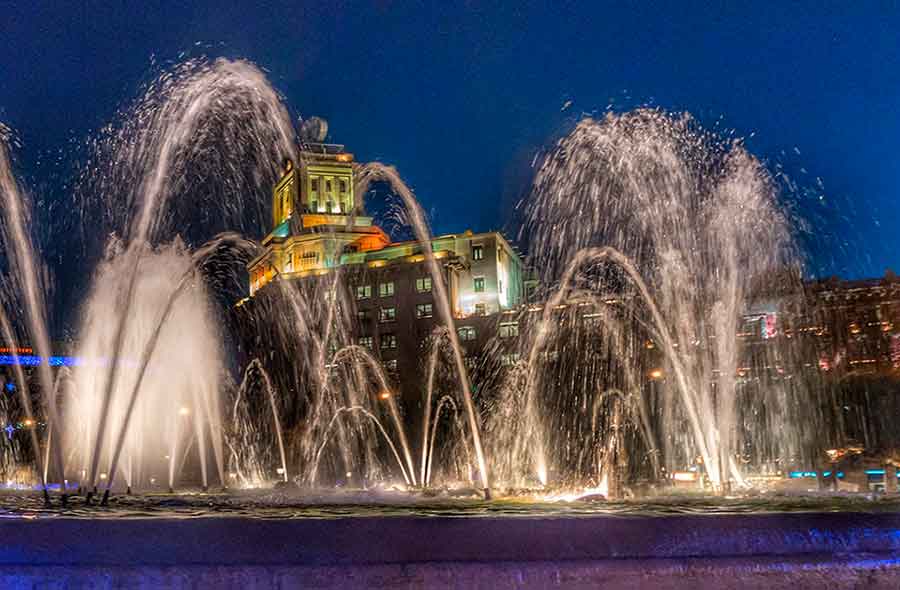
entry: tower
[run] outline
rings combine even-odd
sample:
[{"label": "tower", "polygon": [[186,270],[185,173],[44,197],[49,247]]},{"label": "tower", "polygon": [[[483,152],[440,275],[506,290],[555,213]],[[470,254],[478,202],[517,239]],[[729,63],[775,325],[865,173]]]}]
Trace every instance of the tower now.
[{"label": "tower", "polygon": [[299,152],[299,162],[285,161],[281,177],[273,189],[272,200],[273,229],[262,242],[265,251],[248,265],[251,295],[274,279],[290,279],[325,273],[339,265],[343,254],[382,249],[390,243],[389,238],[366,214],[355,193],[353,157],[342,145],[319,143],[303,143]]}]

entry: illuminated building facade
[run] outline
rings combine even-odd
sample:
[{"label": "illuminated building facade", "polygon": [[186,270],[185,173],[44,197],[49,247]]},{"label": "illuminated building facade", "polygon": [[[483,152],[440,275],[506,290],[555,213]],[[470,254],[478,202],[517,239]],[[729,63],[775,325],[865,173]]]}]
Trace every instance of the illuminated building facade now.
[{"label": "illuminated building facade", "polygon": [[[353,156],[337,144],[303,144],[297,166],[286,161],[281,178],[273,190],[273,230],[262,242],[265,250],[248,264],[250,297],[239,304],[239,309],[258,307],[271,291],[274,283],[293,284],[300,289],[340,272],[340,281],[346,300],[354,302],[355,320],[351,325],[353,343],[370,349],[396,383],[409,408],[420,404],[425,342],[442,323],[432,276],[419,241],[394,242],[366,215],[360,195],[355,194]],[[502,321],[525,302],[522,259],[500,232],[465,233],[432,237],[431,249],[443,272],[460,341],[471,358],[500,330],[518,333],[516,318]],[[262,341],[247,357],[272,353]]]}]

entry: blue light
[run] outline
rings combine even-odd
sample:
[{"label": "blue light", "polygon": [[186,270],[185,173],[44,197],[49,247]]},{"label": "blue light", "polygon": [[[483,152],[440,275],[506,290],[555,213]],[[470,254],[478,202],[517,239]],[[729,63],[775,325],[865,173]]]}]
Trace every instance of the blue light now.
[{"label": "blue light", "polygon": [[16,390],[16,387],[13,381],[7,381],[5,385],[5,388],[7,392],[12,393]]},{"label": "blue light", "polygon": [[[18,364],[16,361],[16,357],[12,355],[0,355],[0,365],[18,365],[35,367],[42,364],[42,357],[34,355],[22,355],[18,356]],[[63,366],[75,366],[83,364],[79,357],[62,356],[51,356],[49,359],[49,365],[54,367]]]},{"label": "blue light", "polygon": [[[799,478],[813,478],[817,477],[817,471],[793,471],[789,473],[789,477],[794,479]],[[832,471],[824,471],[822,474],[823,477],[827,478],[831,476]],[[836,476],[840,479],[844,478],[844,472],[838,471]]]},{"label": "blue light", "polygon": [[[866,475],[879,475],[884,476],[885,474],[885,469],[867,469],[869,470],[865,470]],[[900,478],[900,470],[898,470],[896,474],[896,477]]]},{"label": "blue light", "polygon": [[789,478],[813,478],[817,477],[817,472],[813,471],[794,471],[789,473]]}]

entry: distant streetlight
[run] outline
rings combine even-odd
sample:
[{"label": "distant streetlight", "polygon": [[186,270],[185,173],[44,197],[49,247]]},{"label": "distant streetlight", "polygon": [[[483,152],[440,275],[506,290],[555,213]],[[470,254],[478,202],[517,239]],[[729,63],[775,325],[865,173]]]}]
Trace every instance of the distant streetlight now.
[{"label": "distant streetlight", "polygon": [[650,373],[650,377],[653,379],[661,379],[663,376],[663,372],[662,370],[657,368],[657,369],[652,370]]},{"label": "distant streetlight", "polygon": [[381,392],[379,396],[381,400],[386,400],[390,399],[391,395],[392,394],[388,391],[386,390]]},{"label": "distant streetlight", "polygon": [[179,409],[179,415],[184,416],[186,416],[190,414],[190,409],[184,406]]}]

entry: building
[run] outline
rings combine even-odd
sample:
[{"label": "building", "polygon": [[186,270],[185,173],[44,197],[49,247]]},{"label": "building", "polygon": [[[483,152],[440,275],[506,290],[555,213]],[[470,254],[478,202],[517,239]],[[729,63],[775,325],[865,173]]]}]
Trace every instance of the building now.
[{"label": "building", "polygon": [[[351,328],[352,342],[368,348],[395,380],[408,409],[420,405],[423,362],[422,346],[437,326],[443,324],[431,273],[419,241],[394,242],[366,215],[361,196],[355,193],[353,154],[334,144],[303,144],[297,166],[288,160],[273,193],[273,229],[262,242],[264,251],[248,264],[250,297],[238,305],[251,307],[272,290],[273,283],[288,282],[302,289],[339,271],[346,300],[353,301],[355,319]],[[493,336],[503,322],[503,315],[519,308],[524,301],[524,279],[522,259],[500,232],[463,233],[432,237],[431,249],[440,266],[449,295],[450,312],[455,319],[459,340],[471,356]]]}]

